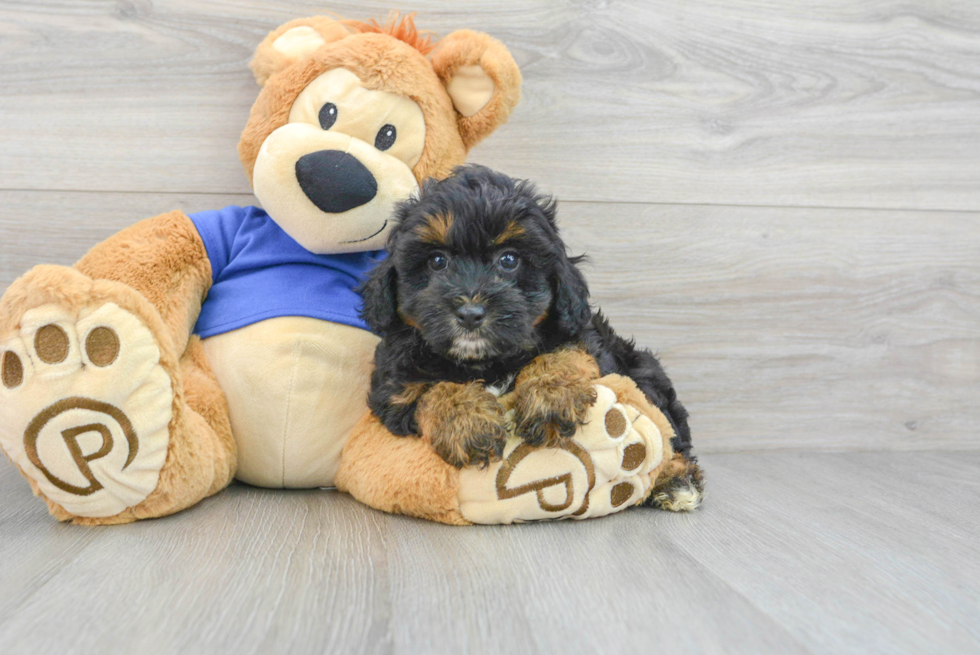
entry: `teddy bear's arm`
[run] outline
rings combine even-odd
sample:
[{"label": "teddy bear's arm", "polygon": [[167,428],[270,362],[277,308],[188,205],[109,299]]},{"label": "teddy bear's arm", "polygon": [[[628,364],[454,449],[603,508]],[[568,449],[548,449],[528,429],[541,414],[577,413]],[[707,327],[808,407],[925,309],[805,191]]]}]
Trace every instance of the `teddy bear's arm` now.
[{"label": "teddy bear's arm", "polygon": [[123,283],[138,292],[157,309],[171,338],[176,352],[181,353],[185,350],[203,301],[212,282],[212,270],[203,241],[190,218],[181,211],[174,211],[141,221],[121,231],[92,248],[74,267],[92,279],[104,279]]}]

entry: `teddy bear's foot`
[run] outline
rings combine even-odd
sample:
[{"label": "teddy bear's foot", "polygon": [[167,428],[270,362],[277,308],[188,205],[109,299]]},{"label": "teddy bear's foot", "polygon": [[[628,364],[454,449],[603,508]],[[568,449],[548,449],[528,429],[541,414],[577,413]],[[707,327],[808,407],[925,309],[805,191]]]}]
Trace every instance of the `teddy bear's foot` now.
[{"label": "teddy bear's foot", "polygon": [[[69,268],[45,267],[16,282],[0,304],[0,444],[58,519],[89,523],[118,523],[172,512],[206,496],[213,484],[214,447],[208,442],[206,422],[174,397],[183,394],[182,379],[195,370],[182,365],[154,334],[162,333],[162,324],[147,326],[159,317],[143,298],[123,284],[92,280]],[[203,467],[208,468],[202,491],[173,478],[174,463],[184,473]],[[173,427],[178,427],[177,442],[186,442],[193,435],[201,444],[174,443]],[[187,499],[187,488],[197,498]]]},{"label": "teddy bear's foot", "polygon": [[593,384],[595,400],[574,438],[552,448],[533,446],[514,434],[508,441],[503,461],[485,470],[469,468],[462,470],[460,476],[460,511],[464,518],[475,523],[508,523],[534,520],[568,518],[581,519],[611,514],[642,502],[652,488],[665,456],[665,436],[655,423],[634,406],[621,401],[610,385]]},{"label": "teddy bear's foot", "polygon": [[137,318],[113,303],[89,307],[77,314],[52,303],[29,310],[21,317],[20,328],[0,341],[2,376],[0,415],[0,444],[28,477],[35,482],[43,495],[73,515],[88,517],[110,517],[144,500],[155,489],[166,458],[173,399],[171,379],[160,365],[160,352],[149,330]]}]

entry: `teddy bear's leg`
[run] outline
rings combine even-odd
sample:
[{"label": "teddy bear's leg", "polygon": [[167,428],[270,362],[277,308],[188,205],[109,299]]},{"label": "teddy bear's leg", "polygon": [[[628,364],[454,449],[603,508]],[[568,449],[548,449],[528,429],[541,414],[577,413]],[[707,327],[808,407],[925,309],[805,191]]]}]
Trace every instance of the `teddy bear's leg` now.
[{"label": "teddy bear's leg", "polygon": [[46,502],[55,518],[93,524],[118,523],[168,514],[188,506],[228,484],[234,468],[234,453],[223,395],[206,366],[198,339],[193,339],[181,358],[177,358],[158,313],[140,294],[120,283],[91,279],[70,268],[46,266],[36,268],[15,283],[0,303],[0,445]]},{"label": "teddy bear's leg", "polygon": [[46,502],[56,519],[90,523],[118,523],[168,514],[188,506],[227,484],[235,465],[223,397],[208,370],[198,342],[188,336],[210,280],[210,267],[202,244],[187,216],[176,213],[141,222],[96,247],[74,269],[57,266],[38,266],[11,286],[0,301],[0,445]]},{"label": "teddy bear's leg", "polygon": [[183,442],[187,444],[210,442],[213,456],[191,458],[200,461],[202,466],[209,463],[213,470],[212,482],[205,495],[210,496],[228,486],[234,478],[237,468],[237,449],[231,428],[229,410],[227,400],[207,359],[200,338],[193,336],[181,362],[188,426],[187,438]]}]

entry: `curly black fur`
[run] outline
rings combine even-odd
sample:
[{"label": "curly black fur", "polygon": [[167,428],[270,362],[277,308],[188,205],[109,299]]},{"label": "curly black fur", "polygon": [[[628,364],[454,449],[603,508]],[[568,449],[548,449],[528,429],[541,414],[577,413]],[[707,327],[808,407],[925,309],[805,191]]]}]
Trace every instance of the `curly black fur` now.
[{"label": "curly black fur", "polygon": [[[532,183],[514,179],[481,166],[459,167],[449,179],[425,182],[420,198],[404,202],[396,211],[397,223],[388,242],[389,257],[375,268],[361,289],[364,297],[363,317],[383,338],[377,349],[369,401],[370,408],[395,435],[417,434],[416,411],[422,388],[440,381],[463,382],[478,380],[504,391],[512,388],[516,374],[535,357],[566,345],[582,344],[598,362],[601,374],[618,373],[629,377],[670,420],[676,433],[673,449],[689,459],[692,446],[687,413],[655,355],[616,334],[600,312],[592,313],[586,281],[576,266],[582,257],[569,257],[556,225],[556,203],[552,198],[538,193]],[[462,306],[479,305],[485,315],[482,323],[467,330],[460,315]],[[506,255],[514,255],[520,261],[514,270],[505,269]]]}]

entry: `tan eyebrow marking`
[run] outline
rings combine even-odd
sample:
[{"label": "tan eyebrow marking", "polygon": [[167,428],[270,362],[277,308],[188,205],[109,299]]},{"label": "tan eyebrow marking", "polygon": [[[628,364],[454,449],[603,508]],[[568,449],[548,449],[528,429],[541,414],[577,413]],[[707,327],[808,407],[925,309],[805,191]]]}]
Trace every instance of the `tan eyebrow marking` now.
[{"label": "tan eyebrow marking", "polygon": [[511,239],[519,237],[525,234],[524,228],[515,221],[510,221],[502,232],[493,240],[493,244],[498,246]]},{"label": "tan eyebrow marking", "polygon": [[443,245],[448,243],[448,235],[454,219],[452,214],[445,213],[428,217],[427,222],[417,226],[414,230],[421,240],[430,243]]}]

